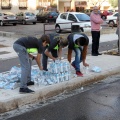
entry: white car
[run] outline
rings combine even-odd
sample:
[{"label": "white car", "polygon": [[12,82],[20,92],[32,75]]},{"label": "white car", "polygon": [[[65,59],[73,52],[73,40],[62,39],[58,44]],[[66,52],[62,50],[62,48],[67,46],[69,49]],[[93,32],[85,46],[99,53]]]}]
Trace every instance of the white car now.
[{"label": "white car", "polygon": [[91,31],[91,27],[90,18],[87,14],[78,12],[67,12],[59,14],[58,19],[57,17],[56,22],[55,29],[57,33],[59,33],[64,30],[71,30],[72,25],[79,25],[80,27],[80,29],[82,32]]},{"label": "white car", "polygon": [[115,26],[116,25],[117,15],[118,17],[118,12],[115,12],[114,14],[107,16],[106,23],[110,25],[111,26]]}]

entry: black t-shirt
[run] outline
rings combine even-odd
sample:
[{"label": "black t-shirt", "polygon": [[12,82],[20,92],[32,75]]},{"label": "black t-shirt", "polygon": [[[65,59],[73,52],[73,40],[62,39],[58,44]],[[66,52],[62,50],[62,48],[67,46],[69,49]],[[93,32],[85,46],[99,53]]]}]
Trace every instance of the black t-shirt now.
[{"label": "black t-shirt", "polygon": [[26,49],[31,48],[37,48],[38,52],[38,53],[42,54],[43,49],[42,42],[41,40],[34,37],[32,37],[28,36],[30,37],[25,37],[19,38],[16,42],[15,40],[15,44],[18,44],[25,47]]},{"label": "black t-shirt", "polygon": [[58,44],[59,47],[59,42],[60,42],[59,38],[59,34],[58,34],[52,33],[54,34],[48,34],[48,35],[50,39],[50,44],[47,49],[48,49],[49,52],[54,49]]},{"label": "black t-shirt", "polygon": [[74,37],[75,35],[81,37],[79,36],[85,37],[89,42],[89,39],[85,34],[81,33],[70,33],[72,34],[68,35],[67,40],[68,38],[68,48],[70,49],[74,49],[75,48],[75,44],[74,39],[76,40]]}]

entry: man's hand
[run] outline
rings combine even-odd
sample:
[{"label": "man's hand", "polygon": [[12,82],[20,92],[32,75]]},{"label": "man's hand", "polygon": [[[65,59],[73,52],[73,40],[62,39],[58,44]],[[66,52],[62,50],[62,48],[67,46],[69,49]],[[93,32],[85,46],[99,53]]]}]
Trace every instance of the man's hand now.
[{"label": "man's hand", "polygon": [[43,70],[43,68],[44,67],[40,66],[40,70]]},{"label": "man's hand", "polygon": [[86,67],[90,65],[86,63],[85,63],[82,64]]},{"label": "man's hand", "polygon": [[55,62],[56,59],[57,61],[57,58],[56,58],[51,59]]}]

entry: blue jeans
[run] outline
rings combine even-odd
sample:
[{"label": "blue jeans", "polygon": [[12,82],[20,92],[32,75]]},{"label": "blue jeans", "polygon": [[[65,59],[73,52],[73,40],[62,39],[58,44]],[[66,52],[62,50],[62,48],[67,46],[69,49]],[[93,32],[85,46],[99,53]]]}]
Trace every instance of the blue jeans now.
[{"label": "blue jeans", "polygon": [[31,62],[29,58],[29,56],[27,52],[26,48],[18,44],[13,44],[13,48],[18,55],[20,61],[21,69],[21,75],[20,84],[20,88],[27,88],[27,82],[30,82],[31,80]]},{"label": "blue jeans", "polygon": [[75,53],[75,59],[72,63],[72,65],[76,66],[75,67],[75,70],[78,71],[80,71],[80,62],[82,62],[82,53],[81,55],[82,49],[80,48],[75,48],[73,49]]}]

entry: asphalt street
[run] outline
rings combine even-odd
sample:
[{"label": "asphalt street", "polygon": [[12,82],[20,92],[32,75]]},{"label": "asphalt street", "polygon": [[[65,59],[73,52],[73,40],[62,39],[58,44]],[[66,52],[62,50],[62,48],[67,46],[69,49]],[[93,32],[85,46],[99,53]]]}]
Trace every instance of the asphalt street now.
[{"label": "asphalt street", "polygon": [[[113,76],[109,77],[102,81],[98,83],[87,86],[84,87],[70,92],[68,93],[67,91],[59,95],[49,99],[43,102],[41,102],[35,105],[33,105],[24,110],[22,109],[24,112],[22,113],[20,109],[18,109],[15,111],[13,112],[16,114],[23,113],[19,115],[11,117],[8,119],[6,120],[119,120],[120,118],[120,92],[119,94],[120,88],[120,75],[115,75],[117,76]],[[11,113],[7,113],[6,116],[10,114]]]}]

